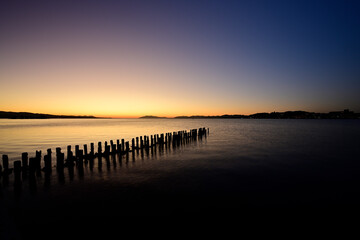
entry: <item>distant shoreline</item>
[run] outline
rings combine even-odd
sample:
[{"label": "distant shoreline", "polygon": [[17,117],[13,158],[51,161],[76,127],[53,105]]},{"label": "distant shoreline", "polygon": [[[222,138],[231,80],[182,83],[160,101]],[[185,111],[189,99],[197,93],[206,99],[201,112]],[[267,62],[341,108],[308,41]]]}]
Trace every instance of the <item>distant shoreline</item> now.
[{"label": "distant shoreline", "polygon": [[85,116],[65,115],[56,115],[39,113],[21,112],[10,112],[0,111],[0,119],[66,119],[83,118],[87,118],[85,119],[92,118],[98,118],[94,116]]},{"label": "distant shoreline", "polygon": [[301,111],[291,111],[281,112],[261,113],[257,113],[249,115],[230,115],[206,116],[199,115],[187,116],[177,116],[173,118],[160,117],[154,116],[144,116],[139,118],[146,119],[159,119],[157,118],[166,119],[360,119],[360,113],[356,113],[347,109],[343,111],[337,111],[326,113],[320,113]]}]

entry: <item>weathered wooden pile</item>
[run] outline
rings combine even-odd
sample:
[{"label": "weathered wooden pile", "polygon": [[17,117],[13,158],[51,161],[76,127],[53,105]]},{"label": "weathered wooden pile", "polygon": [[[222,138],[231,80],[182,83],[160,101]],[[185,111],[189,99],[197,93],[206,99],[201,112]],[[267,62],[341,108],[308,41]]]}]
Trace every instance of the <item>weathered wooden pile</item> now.
[{"label": "weathered wooden pile", "polygon": [[[56,148],[56,167],[58,170],[75,165],[82,169],[83,165],[83,160],[91,160],[97,157],[108,157],[115,154],[124,155],[140,150],[147,150],[172,146],[175,147],[188,142],[203,138],[205,136],[209,133],[209,129],[204,128],[186,130],[171,133],[151,135],[152,136],[142,136],[131,139],[131,149],[129,141],[116,139],[116,143],[112,140],[108,143],[106,140],[103,147],[102,142],[98,142],[97,152],[96,153],[94,143],[90,143],[90,149],[88,149],[88,145],[84,144],[81,150],[79,145],[75,145],[75,154],[73,153],[71,145],[67,146],[67,153],[66,158],[60,147]],[[8,175],[14,172],[16,178],[21,172],[26,173],[33,173],[43,171],[48,172],[52,171],[53,166],[52,159],[52,150],[47,148],[47,153],[44,157],[44,165],[41,164],[41,151],[36,151],[35,157],[29,157],[27,152],[22,153],[22,160],[13,161],[13,168],[9,168],[9,160],[8,155],[2,155],[2,165],[0,165],[0,177],[4,174]]]}]

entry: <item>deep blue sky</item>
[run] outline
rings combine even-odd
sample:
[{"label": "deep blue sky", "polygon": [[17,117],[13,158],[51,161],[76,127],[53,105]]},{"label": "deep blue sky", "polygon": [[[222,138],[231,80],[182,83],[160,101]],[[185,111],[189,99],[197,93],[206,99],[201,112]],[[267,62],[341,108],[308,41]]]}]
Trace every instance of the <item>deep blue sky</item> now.
[{"label": "deep blue sky", "polygon": [[[63,85],[69,83],[78,86],[88,85],[89,78],[94,77],[86,92],[98,90],[105,101],[120,102],[146,97],[127,109],[100,111],[96,106],[84,108],[84,113],[125,115],[151,113],[175,115],[201,113],[205,114],[248,113],[263,111],[308,110],[324,112],[348,108],[360,112],[360,1],[305,1],[264,1],[113,1],[104,0],[100,1],[2,1],[0,9],[0,96],[0,108],[6,110],[18,110],[49,111],[40,98],[34,103],[21,105],[24,92],[43,88],[45,80],[49,86],[64,91]],[[57,94],[49,103],[60,107],[55,110],[62,113],[79,111],[80,105],[71,110],[66,104],[56,99]],[[136,88],[124,94],[123,98],[106,97],[129,86],[130,82],[136,82]],[[103,85],[96,84],[96,76]],[[70,90],[66,96],[74,96]],[[102,86],[114,85],[111,89]]]}]

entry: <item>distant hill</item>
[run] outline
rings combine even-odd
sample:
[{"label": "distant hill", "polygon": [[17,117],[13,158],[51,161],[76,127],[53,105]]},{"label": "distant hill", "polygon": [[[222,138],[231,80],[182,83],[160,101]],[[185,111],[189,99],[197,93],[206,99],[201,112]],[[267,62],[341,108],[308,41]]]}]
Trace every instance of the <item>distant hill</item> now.
[{"label": "distant hill", "polygon": [[145,115],[147,116],[143,116],[139,118],[144,119],[163,119],[168,117],[162,117],[149,115]]},{"label": "distant hill", "polygon": [[42,119],[61,118],[97,118],[93,116],[82,116],[62,115],[55,115],[38,113],[22,112],[12,112],[0,111],[0,118],[4,119]]},{"label": "distant hill", "polygon": [[281,112],[261,113],[257,113],[249,115],[230,115],[208,116],[197,116],[199,115],[191,116],[178,116],[174,118],[181,119],[191,119],[214,118],[222,118],[220,119],[228,118],[232,118],[255,119],[360,119],[360,113],[356,113],[347,109],[343,111],[337,111],[326,113],[320,113],[301,111],[291,111]]}]

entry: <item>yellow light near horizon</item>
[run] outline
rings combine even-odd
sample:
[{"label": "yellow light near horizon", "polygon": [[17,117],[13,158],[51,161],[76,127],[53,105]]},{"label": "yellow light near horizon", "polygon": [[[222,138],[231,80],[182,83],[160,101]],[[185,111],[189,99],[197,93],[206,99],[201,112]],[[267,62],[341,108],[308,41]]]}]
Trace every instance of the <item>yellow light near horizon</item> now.
[{"label": "yellow light near horizon", "polygon": [[92,115],[102,117],[138,117],[146,115],[169,117],[184,115],[202,115],[249,114],[274,107],[264,101],[263,96],[249,96],[245,85],[245,90],[230,86],[223,87],[219,80],[227,77],[221,73],[216,74],[195,68],[181,68],[181,66],[169,64],[164,60],[155,59],[151,62],[148,57],[144,60],[139,52],[139,58],[132,56],[127,62],[125,57],[121,58],[116,56],[103,56],[105,60],[84,52],[84,56],[67,55],[65,59],[58,59],[54,56],[47,62],[47,58],[43,56],[33,61],[27,60],[13,66],[0,66],[1,79],[0,84],[0,110],[11,111],[22,111],[63,115]]}]

